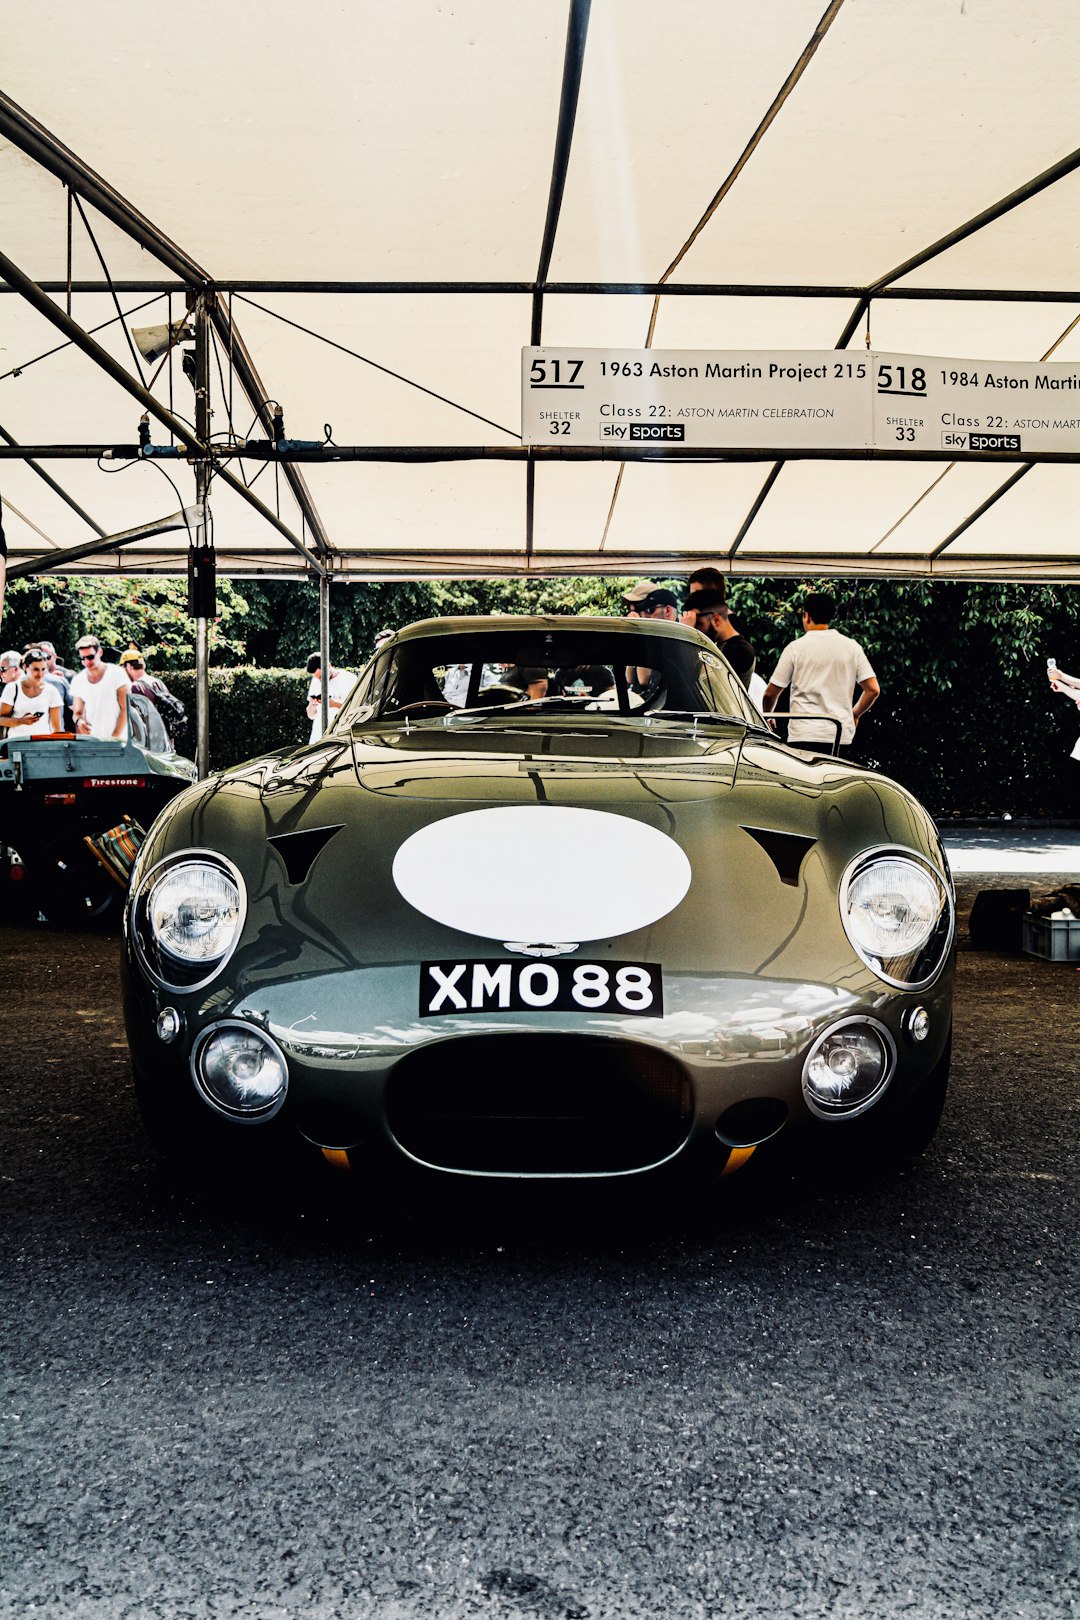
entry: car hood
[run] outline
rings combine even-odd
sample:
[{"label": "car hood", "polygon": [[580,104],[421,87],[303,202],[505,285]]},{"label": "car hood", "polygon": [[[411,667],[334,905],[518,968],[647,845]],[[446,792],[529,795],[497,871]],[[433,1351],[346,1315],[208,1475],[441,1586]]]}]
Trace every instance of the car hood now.
[{"label": "car hood", "polygon": [[733,724],[696,737],[691,726],[623,729],[468,733],[425,727],[348,737],[332,732],[321,744],[254,762],[186,791],[159,817],[141,854],[138,877],[161,858],[188,848],[220,851],[243,872],[249,906],[247,937],[229,972],[251,968],[259,980],[331,970],[334,965],[474,957],[514,942],[531,946],[574,943],[630,961],[663,961],[675,971],[700,972],[703,960],[727,972],[819,977],[832,957],[851,963],[835,901],[844,868],[858,850],[901,843],[941,860],[935,828],[923,809],[896,784],[847,764],[797,754]]}]

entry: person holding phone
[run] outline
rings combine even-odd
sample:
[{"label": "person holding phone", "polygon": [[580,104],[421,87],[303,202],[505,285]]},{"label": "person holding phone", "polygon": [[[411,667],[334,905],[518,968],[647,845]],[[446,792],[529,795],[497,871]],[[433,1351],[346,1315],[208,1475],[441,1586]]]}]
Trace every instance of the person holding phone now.
[{"label": "person holding phone", "polygon": [[41,648],[31,648],[24,657],[22,677],[5,685],[0,703],[0,726],[10,735],[14,733],[23,736],[45,736],[61,730],[61,704],[56,687],[46,680],[47,660]]},{"label": "person holding phone", "polygon": [[[1055,659],[1047,658],[1047,675],[1053,691],[1065,693],[1080,709],[1080,678],[1066,673],[1058,668]],[[1070,753],[1070,757],[1080,761],[1080,740],[1079,738]]]},{"label": "person holding phone", "polygon": [[1047,675],[1052,688],[1056,692],[1062,691],[1080,707],[1080,678],[1068,674],[1058,668],[1056,662],[1052,657],[1047,659]]}]

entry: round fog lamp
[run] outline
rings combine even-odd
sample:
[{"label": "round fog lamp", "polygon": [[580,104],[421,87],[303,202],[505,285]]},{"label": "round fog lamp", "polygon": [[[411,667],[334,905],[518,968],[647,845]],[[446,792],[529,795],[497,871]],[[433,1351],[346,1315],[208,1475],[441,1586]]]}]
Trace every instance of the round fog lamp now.
[{"label": "round fog lamp", "polygon": [[288,1085],[287,1065],[279,1048],[269,1037],[250,1026],[237,1023],[216,1025],[205,1033],[193,1057],[193,1069],[196,1082],[205,1099],[212,1107],[234,1119],[264,1120],[276,1113],[284,1101]]},{"label": "round fog lamp", "polygon": [[891,1075],[894,1052],[891,1036],[883,1026],[863,1020],[852,1020],[832,1028],[819,1038],[809,1053],[804,1068],[802,1084],[804,1097],[811,1111],[822,1118],[850,1117],[870,1107],[884,1090]]},{"label": "round fog lamp", "polygon": [[909,1011],[905,1016],[903,1023],[903,1028],[912,1041],[917,1043],[925,1040],[930,1032],[930,1016],[926,1009],[920,1006]]}]

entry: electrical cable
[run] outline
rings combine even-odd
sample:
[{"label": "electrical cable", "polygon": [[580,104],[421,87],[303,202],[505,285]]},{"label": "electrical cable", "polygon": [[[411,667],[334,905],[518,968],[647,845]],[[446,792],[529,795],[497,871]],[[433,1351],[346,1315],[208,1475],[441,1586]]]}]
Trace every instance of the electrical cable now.
[{"label": "electrical cable", "polygon": [[125,472],[137,465],[150,466],[163,475],[170,484],[176,497],[179,510],[183,518],[186,531],[191,543],[191,530],[187,515],[187,506],[177,485],[160,461],[154,458],[137,457],[114,466],[106,466],[99,456],[97,463],[98,470],[111,476]]},{"label": "electrical cable", "polygon": [[[215,439],[224,436],[229,444],[239,440],[233,418],[231,389],[227,389],[222,364],[220,341],[215,330],[211,326],[211,335],[221,391],[221,396],[225,404],[228,428],[217,434],[211,434],[209,443],[213,443]],[[242,459],[238,471],[242,482],[250,489],[250,483]]]},{"label": "electrical cable", "polygon": [[243,295],[237,294],[241,301],[288,326],[333,348],[390,377],[479,421],[509,435],[516,440],[520,440],[520,433],[506,427],[458,403],[347,347],[270,309]]},{"label": "electrical cable", "polygon": [[[0,373],[0,382],[20,376],[23,371],[73,346],[71,339],[15,366],[5,373]],[[115,316],[97,326],[87,329],[88,335],[92,336],[121,320],[125,321],[159,301],[162,295],[156,295],[135,306],[130,310]]]},{"label": "electrical cable", "polygon": [[[68,195],[73,199],[109,287],[109,291],[118,315],[121,314],[119,300],[109,270],[83,207],[81,197],[69,186]],[[139,355],[126,323],[123,328],[126,341],[140,382],[146,387],[146,380]]]}]

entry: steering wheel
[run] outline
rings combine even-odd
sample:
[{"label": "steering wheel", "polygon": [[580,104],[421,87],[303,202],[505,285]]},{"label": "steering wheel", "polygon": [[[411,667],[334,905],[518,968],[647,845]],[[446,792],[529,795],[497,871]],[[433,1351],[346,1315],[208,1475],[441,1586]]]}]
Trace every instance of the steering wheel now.
[{"label": "steering wheel", "polygon": [[475,701],[469,706],[473,709],[498,708],[521,702],[525,696],[523,689],[497,683],[482,688],[478,691]]}]

